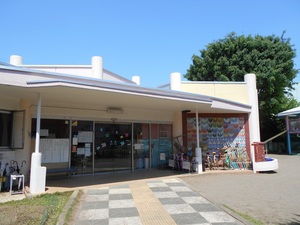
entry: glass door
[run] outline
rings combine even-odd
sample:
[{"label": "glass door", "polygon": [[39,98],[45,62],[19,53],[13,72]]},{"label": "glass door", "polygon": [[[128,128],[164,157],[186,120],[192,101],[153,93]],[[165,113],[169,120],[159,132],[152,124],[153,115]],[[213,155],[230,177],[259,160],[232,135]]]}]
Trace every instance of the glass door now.
[{"label": "glass door", "polygon": [[134,168],[137,169],[148,169],[150,168],[151,154],[149,145],[150,143],[149,134],[149,124],[143,123],[136,123],[135,122],[133,131],[134,133],[133,139],[134,145]]},{"label": "glass door", "polygon": [[109,172],[116,171],[131,170],[131,151],[132,147],[131,142],[132,135],[131,134],[131,124],[122,124],[100,123],[95,123],[95,142],[94,165],[94,172]]},{"label": "glass door", "polygon": [[73,120],[72,123],[72,137],[71,144],[72,142],[71,153],[71,166],[74,167],[78,168],[78,173],[80,174],[91,173],[93,172],[93,135],[94,137],[93,130],[93,122],[91,121],[81,121]]},{"label": "glass door", "polygon": [[151,159],[152,157],[151,163],[151,167],[154,168],[166,168],[168,163],[168,160],[172,154],[172,125],[168,124],[151,124]]}]

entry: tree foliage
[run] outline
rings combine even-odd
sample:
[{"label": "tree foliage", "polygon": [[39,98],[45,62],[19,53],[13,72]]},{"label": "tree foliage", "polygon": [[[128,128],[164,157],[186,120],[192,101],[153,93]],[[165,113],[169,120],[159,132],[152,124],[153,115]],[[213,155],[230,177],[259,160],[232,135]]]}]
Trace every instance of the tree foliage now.
[{"label": "tree foliage", "polygon": [[238,36],[234,33],[231,33],[224,38],[209,44],[206,49],[200,50],[200,56],[196,55],[192,56],[192,63],[186,73],[185,78],[192,81],[244,81],[244,75],[250,73],[256,74],[257,78],[257,86],[258,90],[262,138],[268,138],[280,129],[273,129],[279,127],[273,115],[285,110],[295,107],[299,104],[292,96],[290,92],[293,88],[293,80],[297,74],[297,70],[295,69],[293,60],[296,55],[296,51],[290,43],[290,40],[284,38],[284,31],[281,37],[273,35],[267,36],[255,35],[257,36]]}]

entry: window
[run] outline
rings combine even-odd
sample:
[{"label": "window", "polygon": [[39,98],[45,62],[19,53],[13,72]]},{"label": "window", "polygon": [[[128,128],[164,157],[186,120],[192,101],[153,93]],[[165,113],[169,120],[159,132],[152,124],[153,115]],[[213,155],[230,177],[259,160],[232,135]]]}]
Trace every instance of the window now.
[{"label": "window", "polygon": [[16,149],[23,148],[24,146],[24,118],[25,112],[23,111],[0,111],[0,149],[3,148],[11,148]]},{"label": "window", "polygon": [[[58,138],[56,139],[63,138],[69,138],[69,120],[55,119],[41,119],[40,128],[40,137],[43,138]],[[31,128],[31,137],[34,138],[36,137],[36,129],[37,119],[35,118],[33,118],[31,122],[32,123]]]}]

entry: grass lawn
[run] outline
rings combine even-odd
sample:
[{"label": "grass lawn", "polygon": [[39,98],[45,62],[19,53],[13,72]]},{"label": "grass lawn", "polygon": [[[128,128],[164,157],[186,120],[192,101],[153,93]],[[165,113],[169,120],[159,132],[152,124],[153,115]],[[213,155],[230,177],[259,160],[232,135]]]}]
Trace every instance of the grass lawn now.
[{"label": "grass lawn", "polygon": [[57,192],[52,194],[43,194],[38,196],[17,201],[12,201],[4,203],[0,203],[0,221],[1,225],[9,225],[13,224],[32,225],[39,224],[37,225],[46,224],[44,225],[56,224],[61,213],[63,208],[71,196],[72,192]]}]

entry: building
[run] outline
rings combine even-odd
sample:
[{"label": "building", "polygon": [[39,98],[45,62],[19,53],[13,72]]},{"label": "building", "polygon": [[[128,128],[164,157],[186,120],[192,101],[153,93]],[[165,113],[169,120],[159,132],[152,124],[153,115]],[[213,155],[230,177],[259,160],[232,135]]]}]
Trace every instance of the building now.
[{"label": "building", "polygon": [[21,56],[11,56],[10,64],[0,63],[0,154],[1,168],[8,167],[18,167],[20,173],[24,174],[27,180],[30,174],[30,189],[32,193],[44,192],[46,174],[54,170],[75,169],[78,174],[85,174],[140,169],[163,168],[168,165],[168,160],[176,154],[178,149],[174,149],[174,140],[180,140],[185,147],[184,152],[199,161],[198,172],[201,172],[202,152],[219,151],[224,146],[239,146],[243,155],[253,159],[253,149],[252,142],[260,142],[256,81],[254,73],[245,75],[245,82],[182,82],[180,73],[171,73],[170,78],[170,84],[160,88],[146,88],[139,85],[139,77],[133,77],[132,81],[123,78],[102,68],[102,58],[98,56],[92,57],[91,65],[23,65]]}]

